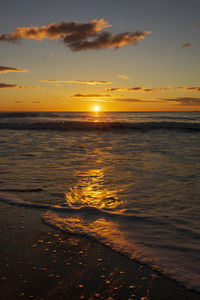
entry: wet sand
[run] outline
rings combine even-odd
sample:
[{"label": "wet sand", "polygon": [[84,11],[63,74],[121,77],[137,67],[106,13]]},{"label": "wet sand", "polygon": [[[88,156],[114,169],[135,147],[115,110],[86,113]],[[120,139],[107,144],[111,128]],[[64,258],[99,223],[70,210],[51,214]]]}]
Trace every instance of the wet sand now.
[{"label": "wet sand", "polygon": [[0,300],[15,299],[44,299],[42,300],[65,299],[143,299],[141,300],[152,299],[160,300],[164,299],[168,300],[179,299],[196,300],[200,299],[200,294],[191,291],[180,286],[175,282],[170,280],[146,267],[115,252],[95,241],[61,232],[43,224],[41,220],[42,211],[12,206],[0,203],[0,243],[1,247],[0,256]]}]

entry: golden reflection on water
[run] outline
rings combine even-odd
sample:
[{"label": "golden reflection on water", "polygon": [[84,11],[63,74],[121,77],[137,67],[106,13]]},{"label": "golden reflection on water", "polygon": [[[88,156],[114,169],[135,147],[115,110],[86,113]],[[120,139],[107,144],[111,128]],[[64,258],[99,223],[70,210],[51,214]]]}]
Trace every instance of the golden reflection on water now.
[{"label": "golden reflection on water", "polygon": [[118,222],[114,220],[111,220],[107,217],[103,217],[96,215],[89,215],[81,214],[81,212],[74,211],[74,215],[69,214],[56,213],[49,211],[45,213],[45,218],[48,223],[56,225],[56,227],[62,230],[77,234],[82,234],[96,239],[104,242],[107,246],[111,246],[115,250],[124,253],[128,254],[130,258],[139,258],[142,254],[141,250],[137,247],[133,241],[129,239],[127,235],[123,230]]},{"label": "golden reflection on water", "polygon": [[93,116],[94,119],[93,122],[98,123],[100,120],[99,111],[94,111]]},{"label": "golden reflection on water", "polygon": [[65,195],[67,203],[70,207],[76,207],[89,206],[96,207],[101,209],[106,208],[116,208],[119,204],[119,200],[117,194],[118,190],[111,189],[110,185],[106,185],[106,183],[103,169],[99,168],[100,169],[92,169],[85,172],[77,172],[76,176],[79,178],[78,182],[74,186],[70,187],[70,190]]}]

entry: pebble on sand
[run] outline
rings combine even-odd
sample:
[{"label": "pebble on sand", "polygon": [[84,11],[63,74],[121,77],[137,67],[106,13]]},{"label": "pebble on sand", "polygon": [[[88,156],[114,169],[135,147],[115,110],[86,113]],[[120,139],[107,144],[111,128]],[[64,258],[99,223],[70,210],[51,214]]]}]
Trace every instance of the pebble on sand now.
[{"label": "pebble on sand", "polygon": [[19,296],[19,297],[23,297],[25,294],[23,291]]},{"label": "pebble on sand", "polygon": [[136,287],[134,285],[130,285],[129,288],[130,289],[134,289]]}]

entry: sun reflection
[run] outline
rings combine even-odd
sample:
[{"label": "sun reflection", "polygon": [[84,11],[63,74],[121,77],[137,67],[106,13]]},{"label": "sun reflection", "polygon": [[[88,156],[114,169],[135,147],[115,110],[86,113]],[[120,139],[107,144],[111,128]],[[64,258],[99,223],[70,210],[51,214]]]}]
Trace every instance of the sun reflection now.
[{"label": "sun reflection", "polygon": [[[45,213],[45,219],[48,224],[54,224],[58,228],[65,231],[77,234],[83,234],[101,241],[115,250],[129,255],[133,259],[135,258],[142,259],[142,254],[141,250],[137,246],[128,236],[124,231],[117,219],[113,219],[111,220],[109,216],[103,217],[97,214],[82,214],[79,210],[78,212],[74,211],[74,215],[70,214],[68,215],[61,212],[53,212],[49,211]],[[73,244],[76,245],[76,243]]]},{"label": "sun reflection", "polygon": [[74,186],[70,187],[69,191],[65,195],[67,203],[70,207],[75,207],[90,206],[100,208],[116,208],[120,203],[117,194],[117,190],[110,189],[106,186],[106,182],[103,169],[93,169],[88,171],[77,174],[80,179]]}]

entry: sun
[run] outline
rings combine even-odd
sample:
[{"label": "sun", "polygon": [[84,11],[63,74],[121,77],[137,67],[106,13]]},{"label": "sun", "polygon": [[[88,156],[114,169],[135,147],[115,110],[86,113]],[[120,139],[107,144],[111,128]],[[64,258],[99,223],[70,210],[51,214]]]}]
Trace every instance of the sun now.
[{"label": "sun", "polygon": [[93,107],[93,111],[98,112],[100,110],[99,106],[96,105]]}]

